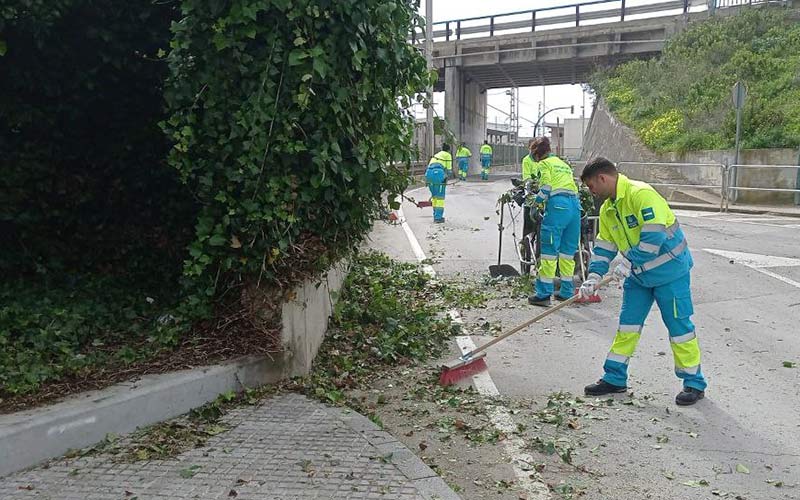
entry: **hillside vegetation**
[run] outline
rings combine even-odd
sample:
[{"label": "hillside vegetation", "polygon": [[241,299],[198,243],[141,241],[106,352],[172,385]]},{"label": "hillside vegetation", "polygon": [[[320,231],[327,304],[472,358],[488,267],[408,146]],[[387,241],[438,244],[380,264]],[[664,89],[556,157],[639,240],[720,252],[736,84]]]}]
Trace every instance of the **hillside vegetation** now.
[{"label": "hillside vegetation", "polygon": [[750,9],[735,16],[714,18],[692,26],[669,41],[662,55],[652,60],[628,62],[611,70],[601,71],[594,76],[592,86],[599,96],[605,99],[611,111],[624,123],[634,129],[645,144],[657,152],[731,148],[735,140],[735,112],[732,105],[731,88],[737,80],[744,82],[749,90],[743,115],[742,136],[743,148],[770,148],[797,147],[800,143],[800,23],[784,9]]}]

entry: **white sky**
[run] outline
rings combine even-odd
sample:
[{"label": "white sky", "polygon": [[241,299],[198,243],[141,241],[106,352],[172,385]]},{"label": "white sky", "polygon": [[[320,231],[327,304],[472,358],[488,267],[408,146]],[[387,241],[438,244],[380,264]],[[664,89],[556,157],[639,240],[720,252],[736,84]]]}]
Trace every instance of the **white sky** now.
[{"label": "white sky", "polygon": [[[559,85],[545,87],[528,87],[520,88],[519,96],[520,102],[520,135],[528,136],[533,134],[533,122],[537,121],[539,105],[543,102],[545,111],[557,107],[575,105],[574,115],[567,110],[554,112],[547,115],[546,122],[555,122],[556,118],[579,118],[583,112],[588,119],[594,101],[589,93],[584,94],[580,85]],[[583,3],[588,0],[431,0],[433,4],[433,18],[434,22],[512,12]],[[506,89],[489,89],[488,96],[487,122],[502,122],[506,120],[510,109],[510,97],[504,94]],[[440,116],[444,117],[444,93],[434,93],[435,109]],[[630,0],[628,5],[639,5],[658,2],[663,0]],[[425,16],[425,2],[430,0],[421,0],[420,14]],[[417,111],[418,116],[424,116],[424,109],[420,107]],[[608,8],[614,8],[619,6],[612,4]]]}]

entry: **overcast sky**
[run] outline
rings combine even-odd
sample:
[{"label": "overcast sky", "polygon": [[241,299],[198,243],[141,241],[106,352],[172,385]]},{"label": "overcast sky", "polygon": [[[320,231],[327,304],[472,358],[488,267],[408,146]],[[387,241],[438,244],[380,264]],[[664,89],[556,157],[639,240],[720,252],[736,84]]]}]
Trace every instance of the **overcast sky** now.
[{"label": "overcast sky", "polygon": [[[532,135],[532,122],[536,121],[540,104],[542,102],[545,110],[557,107],[575,105],[575,113],[570,115],[569,110],[553,112],[547,116],[547,122],[554,122],[557,115],[560,119],[580,117],[584,112],[587,119],[591,113],[593,103],[591,94],[583,92],[581,85],[561,85],[546,87],[525,87],[520,89],[520,135]],[[580,0],[433,0],[433,18],[435,22],[544,8],[549,7],[571,5],[584,2]],[[510,97],[504,94],[506,89],[489,89],[487,116],[489,122],[502,122],[507,119],[510,108]],[[436,93],[434,97],[435,107],[440,116],[444,116],[444,93]],[[625,3],[630,6],[661,2],[665,0],[629,0]],[[617,3],[596,7],[603,10],[619,7]],[[421,0],[420,13],[425,16],[425,0]],[[420,109],[417,116],[424,116],[424,110]],[[693,0],[692,3],[703,4],[702,0]]]}]

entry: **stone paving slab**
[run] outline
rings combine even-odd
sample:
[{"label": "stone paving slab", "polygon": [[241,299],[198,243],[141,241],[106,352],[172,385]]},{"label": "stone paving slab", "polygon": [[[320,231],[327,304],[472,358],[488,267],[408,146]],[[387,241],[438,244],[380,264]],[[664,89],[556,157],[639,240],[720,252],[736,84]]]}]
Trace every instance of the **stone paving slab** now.
[{"label": "stone paving slab", "polygon": [[[41,466],[0,479],[0,499],[104,500],[133,499],[255,499],[296,500],[333,498],[350,499],[436,499],[447,500],[459,498],[440,478],[417,457],[389,434],[382,431],[360,414],[324,405],[297,394],[278,395],[256,407],[239,408],[227,414],[223,422],[232,429],[210,439],[205,446],[184,453],[174,459],[119,464],[112,455],[104,454],[71,459],[61,458]],[[183,477],[181,472],[193,468],[193,477]]]}]

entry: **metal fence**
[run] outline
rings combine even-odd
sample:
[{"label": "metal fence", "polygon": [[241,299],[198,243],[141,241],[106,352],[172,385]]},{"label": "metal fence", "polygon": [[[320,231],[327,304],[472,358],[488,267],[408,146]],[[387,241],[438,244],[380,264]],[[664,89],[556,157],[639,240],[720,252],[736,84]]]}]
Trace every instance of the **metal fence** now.
[{"label": "metal fence", "polygon": [[686,201],[718,206],[720,211],[726,211],[731,204],[772,205],[800,205],[800,165],[743,165],[715,163],[682,163],[621,161],[616,165],[620,171],[636,179],[644,181],[656,188],[667,198],[673,201]]}]

